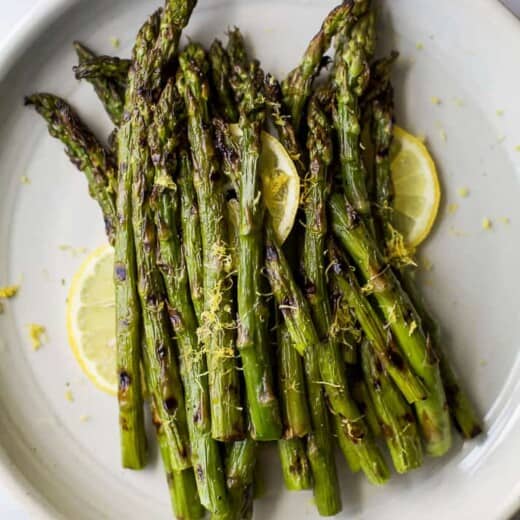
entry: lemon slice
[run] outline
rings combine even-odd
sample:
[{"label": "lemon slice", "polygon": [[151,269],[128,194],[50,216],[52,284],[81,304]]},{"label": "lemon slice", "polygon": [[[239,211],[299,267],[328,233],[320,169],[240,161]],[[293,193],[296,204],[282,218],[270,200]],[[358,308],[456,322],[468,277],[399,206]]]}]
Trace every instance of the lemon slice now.
[{"label": "lemon slice", "polygon": [[69,342],[74,355],[87,377],[101,390],[113,395],[117,395],[115,311],[115,289],[113,279],[114,252],[111,246],[105,245],[94,251],[83,263],[73,278],[67,301],[67,327]]},{"label": "lemon slice", "polygon": [[[286,240],[294,224],[299,204],[300,184],[300,179],[293,161],[279,140],[268,133],[263,131],[261,135],[262,148],[259,163],[259,169],[261,180],[261,187],[263,199],[268,212],[272,219],[274,230],[280,245]],[[230,129],[232,134],[236,137],[240,137],[241,131],[237,124],[231,124]]]},{"label": "lemon slice", "polygon": [[392,219],[392,224],[403,236],[407,247],[415,248],[427,237],[432,228],[438,213],[441,194],[437,171],[433,159],[423,142],[416,137],[397,126],[394,129],[394,139],[390,155],[391,161],[391,169],[394,192]]}]

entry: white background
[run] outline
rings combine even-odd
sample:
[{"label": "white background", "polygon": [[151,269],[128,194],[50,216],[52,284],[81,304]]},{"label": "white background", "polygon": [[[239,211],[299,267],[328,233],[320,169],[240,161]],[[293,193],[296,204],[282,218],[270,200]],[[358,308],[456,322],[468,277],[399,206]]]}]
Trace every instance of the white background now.
[{"label": "white background", "polygon": [[[16,31],[18,25],[24,18],[33,16],[33,10],[37,5],[44,4],[47,0],[0,0],[1,13],[0,20],[0,49],[5,39],[13,32]],[[8,520],[26,520],[28,518],[17,505],[12,502],[7,494],[3,490],[0,482],[0,518]],[[520,0],[503,0],[503,3],[507,5],[520,17]],[[478,0],[481,1],[493,1],[491,0]]]}]

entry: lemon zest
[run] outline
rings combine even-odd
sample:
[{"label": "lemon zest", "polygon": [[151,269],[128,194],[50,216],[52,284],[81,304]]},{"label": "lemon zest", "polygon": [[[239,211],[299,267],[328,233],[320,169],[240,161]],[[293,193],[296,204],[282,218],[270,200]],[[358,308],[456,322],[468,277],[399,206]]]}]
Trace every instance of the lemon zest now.
[{"label": "lemon zest", "polygon": [[12,285],[8,286],[0,287],[0,299],[9,299],[15,296],[16,296],[20,289],[20,285]]},{"label": "lemon zest", "polygon": [[415,250],[406,246],[403,235],[390,224],[387,224],[390,236],[387,240],[386,247],[388,259],[391,262],[396,263],[401,266],[411,265],[416,266],[417,265],[413,257]]},{"label": "lemon zest", "polygon": [[415,331],[418,327],[417,323],[414,319],[409,325],[409,331],[408,329],[409,336],[412,336]]},{"label": "lemon zest", "polygon": [[47,340],[46,329],[44,326],[36,323],[31,323],[27,325],[29,330],[29,335],[31,342],[33,350],[36,351],[40,349]]},{"label": "lemon zest", "polygon": [[458,211],[459,207],[460,206],[456,203],[452,203],[448,205],[447,209],[447,213],[451,215],[453,215]]}]

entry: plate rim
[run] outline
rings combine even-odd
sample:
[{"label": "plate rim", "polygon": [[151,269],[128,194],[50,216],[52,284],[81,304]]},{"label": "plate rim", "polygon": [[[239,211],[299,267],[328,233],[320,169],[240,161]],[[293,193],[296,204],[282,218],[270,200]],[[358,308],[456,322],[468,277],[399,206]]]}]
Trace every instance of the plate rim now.
[{"label": "plate rim", "polygon": [[[43,36],[47,28],[69,9],[86,0],[41,0],[30,10],[26,14],[3,41],[0,47],[0,86],[2,86],[5,78],[16,65],[23,54],[37,39]],[[21,507],[24,513],[45,520],[52,520],[63,517],[55,507],[27,480],[4,447],[0,443],[0,481],[10,498]],[[493,16],[502,27],[520,40],[520,19],[502,3],[498,0],[489,0],[478,5],[484,16]],[[511,490],[512,497],[504,504],[501,512],[504,518],[509,518],[520,509],[520,488]],[[478,7],[472,4],[473,8]]]}]

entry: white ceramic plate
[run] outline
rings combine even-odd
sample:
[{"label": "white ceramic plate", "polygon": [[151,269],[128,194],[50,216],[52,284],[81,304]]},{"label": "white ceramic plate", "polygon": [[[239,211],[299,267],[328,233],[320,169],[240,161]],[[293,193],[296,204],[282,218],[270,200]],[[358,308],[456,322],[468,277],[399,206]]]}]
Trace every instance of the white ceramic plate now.
[{"label": "white ceramic plate", "polygon": [[[393,0],[384,4],[382,48],[401,50],[402,58],[396,80],[399,123],[417,133],[423,133],[439,165],[444,193],[440,220],[423,253],[435,266],[423,278],[426,293],[443,325],[448,349],[485,420],[487,434],[470,443],[457,442],[447,458],[427,461],[423,468],[406,477],[394,477],[388,486],[379,490],[348,474],[342,459],[337,459],[343,486],[344,518],[446,518],[503,519],[520,504],[520,476],[517,469],[520,450],[519,323],[520,207],[519,202],[520,132],[520,72],[520,25],[494,0]],[[96,391],[82,375],[68,348],[65,329],[65,289],[82,258],[60,249],[62,244],[93,249],[104,241],[100,212],[87,194],[86,182],[67,160],[59,143],[49,138],[43,123],[32,111],[22,107],[22,95],[45,89],[70,99],[90,125],[103,136],[111,129],[89,85],[75,82],[70,67],[76,62],[70,42],[77,38],[101,52],[114,53],[109,39],[119,37],[122,55],[128,56],[137,28],[159,2],[139,0],[46,1],[0,52],[0,284],[22,282],[20,295],[8,304],[0,321],[0,485],[7,484],[33,518],[116,519],[170,518],[170,511],[165,482],[154,452],[150,468],[140,472],[122,471],[119,466],[116,401]],[[266,69],[280,75],[293,66],[333,2],[320,0],[247,1],[201,0],[186,34],[207,44],[235,24],[241,27]],[[257,519],[316,518],[311,494],[285,492],[276,458],[266,452],[263,462],[268,492],[255,506]],[[26,323],[39,322],[48,328],[49,342],[38,352],[31,351]],[[486,232],[480,227],[483,216],[493,220],[493,229]],[[460,200],[456,189],[469,187],[470,197]],[[447,215],[447,204],[460,204],[455,215]],[[64,397],[69,388],[75,398],[71,404]],[[30,178],[30,185],[20,183],[22,175]],[[441,99],[441,105],[431,103],[432,95]],[[81,423],[82,414],[91,418]]]}]

